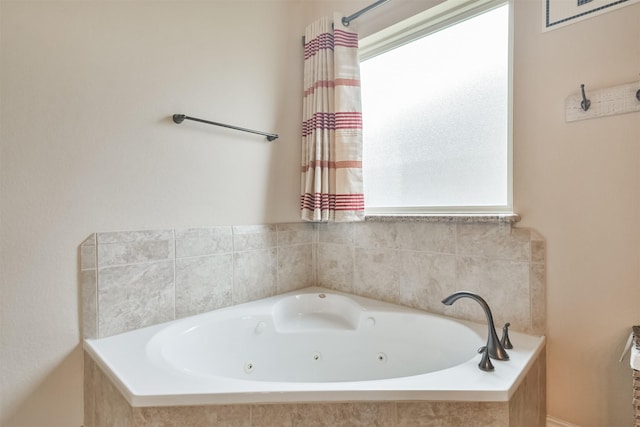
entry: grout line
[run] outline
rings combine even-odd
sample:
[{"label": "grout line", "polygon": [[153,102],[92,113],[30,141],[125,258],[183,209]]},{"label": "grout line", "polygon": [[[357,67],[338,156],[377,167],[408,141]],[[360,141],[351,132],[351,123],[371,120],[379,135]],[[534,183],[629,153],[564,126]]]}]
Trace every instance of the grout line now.
[{"label": "grout line", "polygon": [[94,253],[96,270],[95,279],[95,317],[94,321],[95,331],[95,339],[100,338],[100,334],[99,309],[100,311],[99,302],[99,275],[98,254],[97,233],[96,238],[95,255]]},{"label": "grout line", "polygon": [[157,259],[145,261],[118,264],[108,265],[102,267],[98,267],[97,270],[101,269],[105,269],[119,267],[133,266],[149,264],[160,263],[172,262],[173,260],[175,263],[175,258],[165,258],[161,259]]},{"label": "grout line", "polygon": [[174,295],[173,302],[173,321],[177,318],[177,284],[176,280],[177,274],[177,245],[176,240],[175,229],[172,229],[173,245],[173,297]]},{"label": "grout line", "polygon": [[318,286],[318,275],[319,253],[319,236],[320,232],[318,224],[313,224],[312,262],[312,282],[314,286]]},{"label": "grout line", "polygon": [[212,257],[231,254],[235,251],[222,251],[224,252],[206,253],[208,254],[193,255],[178,257],[177,256],[176,260],[186,260],[202,258]]},{"label": "grout line", "polygon": [[275,293],[276,295],[280,293],[281,286],[280,279],[280,248],[279,244],[280,238],[280,232],[279,228],[276,224],[276,243],[275,247],[276,251],[275,256],[276,254],[275,265],[276,274],[275,283]]},{"label": "grout line", "polygon": [[231,255],[231,264],[232,262],[231,269],[232,273],[231,282],[231,298],[230,305],[235,305],[236,303],[236,295],[237,293],[235,287],[236,289],[236,266],[235,262],[236,256],[236,252],[232,250]]}]

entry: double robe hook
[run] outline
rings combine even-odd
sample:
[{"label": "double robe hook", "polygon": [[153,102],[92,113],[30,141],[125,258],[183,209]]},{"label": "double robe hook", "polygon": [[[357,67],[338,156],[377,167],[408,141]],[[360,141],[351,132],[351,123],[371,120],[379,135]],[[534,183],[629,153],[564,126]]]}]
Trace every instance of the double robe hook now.
[{"label": "double robe hook", "polygon": [[[582,99],[581,104],[580,104],[583,111],[588,111],[591,105],[591,102],[586,96],[584,87],[586,86],[583,84],[580,85],[581,89]],[[636,91],[635,96],[638,101],[640,101],[640,89]]]}]

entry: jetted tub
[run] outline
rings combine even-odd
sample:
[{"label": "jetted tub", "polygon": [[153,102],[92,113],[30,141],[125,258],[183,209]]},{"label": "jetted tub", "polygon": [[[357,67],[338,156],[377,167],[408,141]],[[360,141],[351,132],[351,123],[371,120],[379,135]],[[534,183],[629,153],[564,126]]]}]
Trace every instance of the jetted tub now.
[{"label": "jetted tub", "polygon": [[480,357],[476,350],[486,343],[487,325],[457,320],[395,305],[321,288],[308,288],[303,290],[210,312],[105,338],[85,341],[85,349],[118,388],[132,407],[244,403],[403,400],[508,401],[543,348],[545,338],[510,332],[515,349],[509,350],[510,361],[494,361],[495,372],[484,372],[477,367]]}]

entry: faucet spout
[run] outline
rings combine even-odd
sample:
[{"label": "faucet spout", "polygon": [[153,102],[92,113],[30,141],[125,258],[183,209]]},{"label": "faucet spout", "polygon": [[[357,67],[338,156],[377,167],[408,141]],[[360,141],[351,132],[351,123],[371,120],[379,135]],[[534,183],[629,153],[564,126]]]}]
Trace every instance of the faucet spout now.
[{"label": "faucet spout", "polygon": [[479,303],[484,310],[487,320],[488,326],[487,349],[489,356],[497,360],[508,360],[509,358],[508,354],[498,339],[492,314],[489,306],[483,298],[476,294],[466,291],[460,291],[449,296],[442,300],[443,304],[450,306],[459,299],[464,298],[469,298]]}]

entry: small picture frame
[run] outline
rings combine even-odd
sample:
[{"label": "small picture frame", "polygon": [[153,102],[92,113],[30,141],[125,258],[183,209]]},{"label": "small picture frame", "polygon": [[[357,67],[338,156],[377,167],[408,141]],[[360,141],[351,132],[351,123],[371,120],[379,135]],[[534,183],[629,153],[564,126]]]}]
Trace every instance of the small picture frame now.
[{"label": "small picture frame", "polygon": [[548,31],[589,18],[629,5],[640,2],[640,0],[543,0],[543,31]]}]

